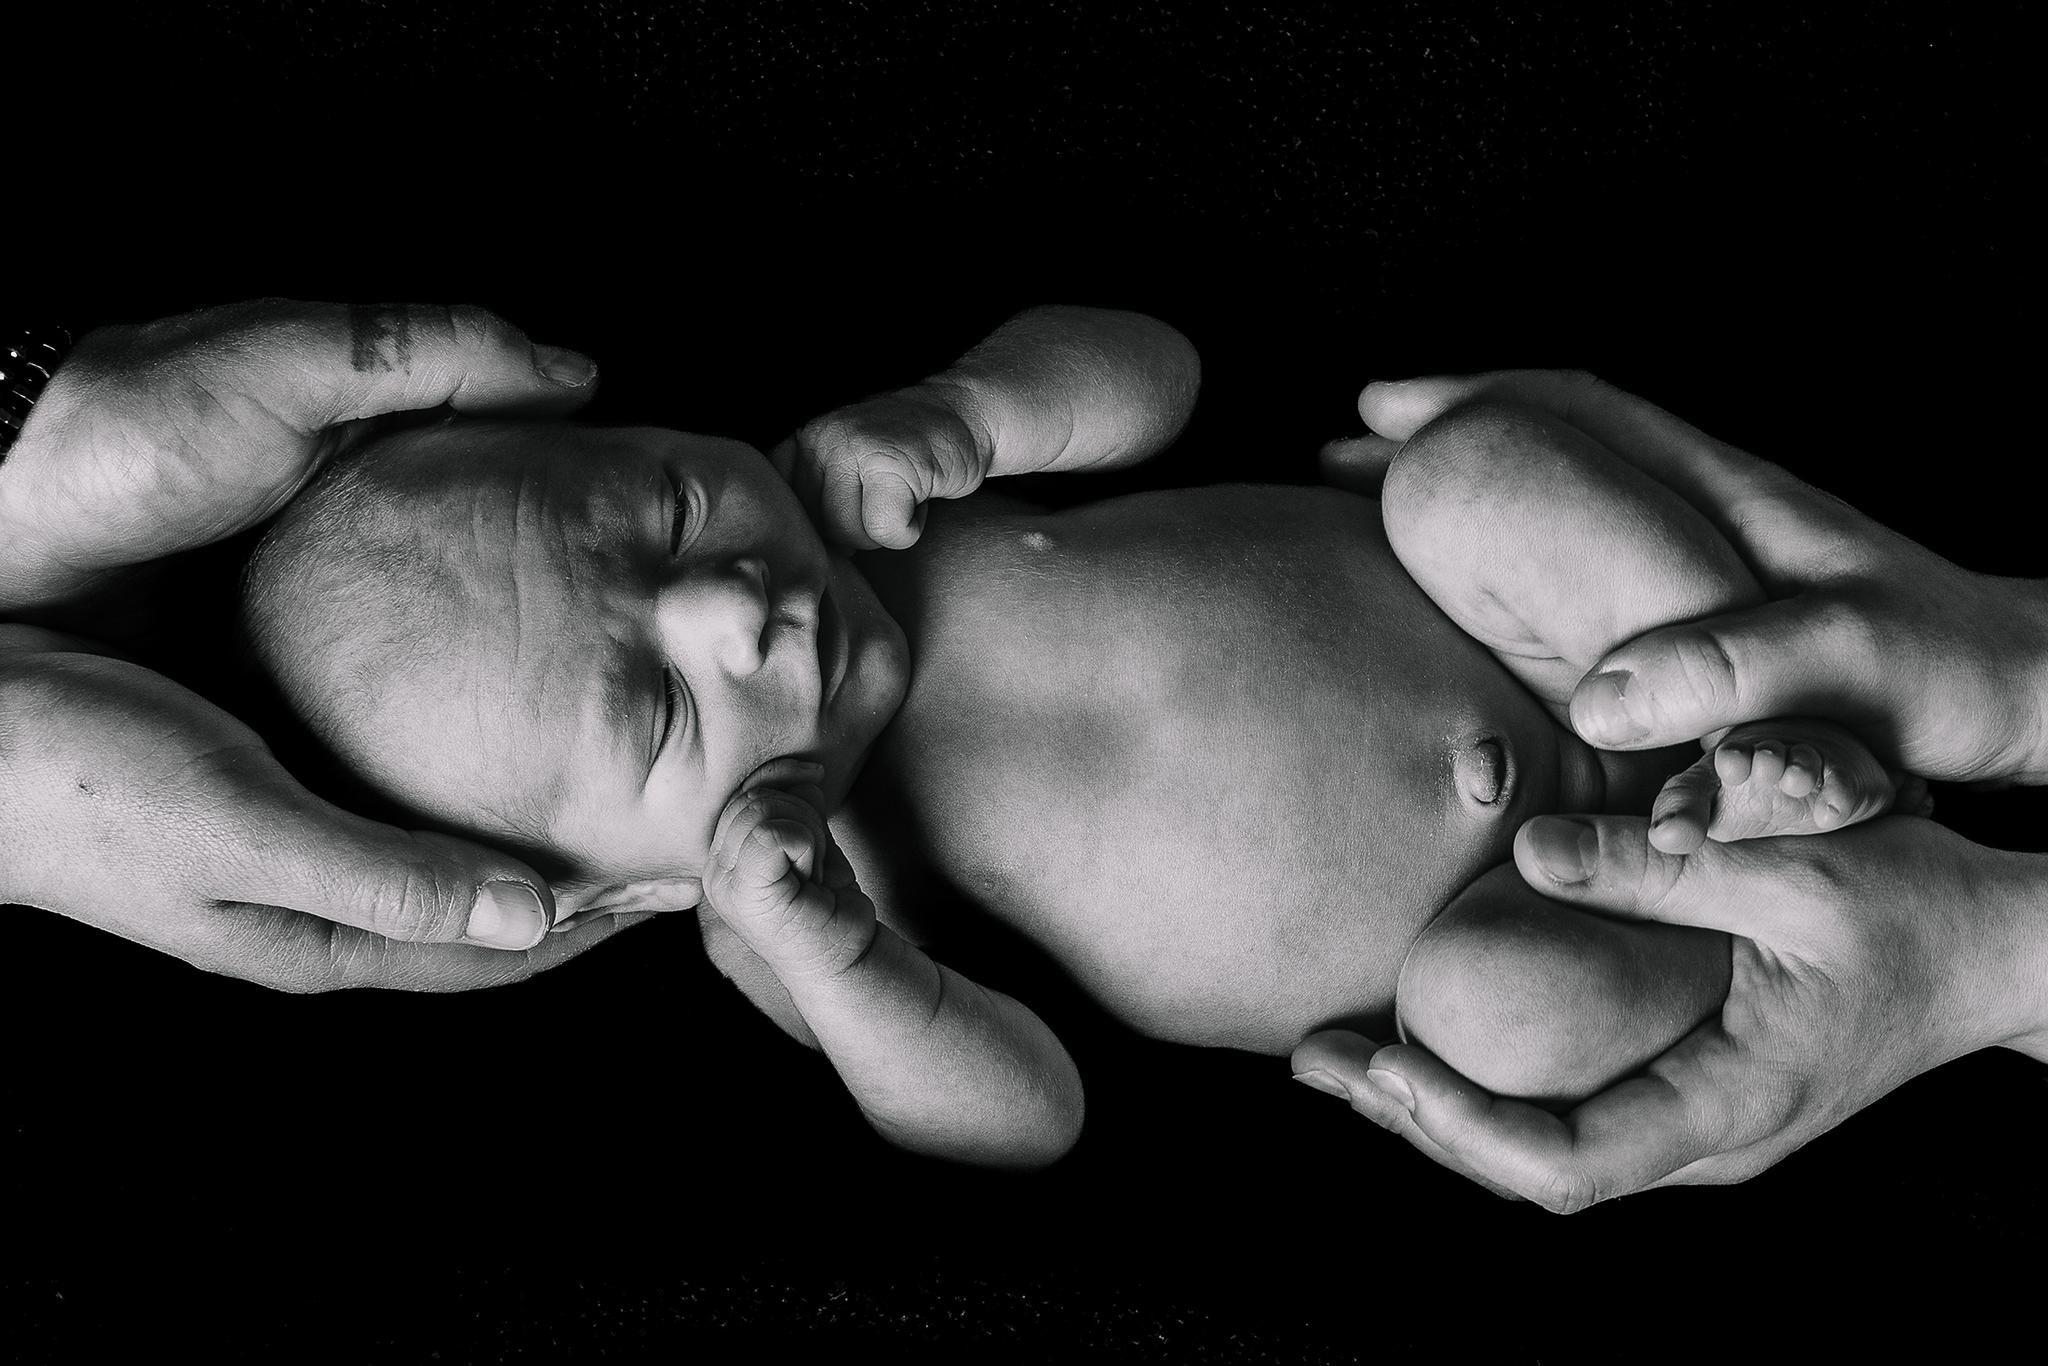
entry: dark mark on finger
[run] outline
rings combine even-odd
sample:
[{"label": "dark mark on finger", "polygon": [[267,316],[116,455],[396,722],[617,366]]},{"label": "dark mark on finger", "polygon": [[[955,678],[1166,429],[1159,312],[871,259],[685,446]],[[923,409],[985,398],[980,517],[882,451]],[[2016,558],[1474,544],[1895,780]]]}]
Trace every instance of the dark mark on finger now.
[{"label": "dark mark on finger", "polygon": [[401,370],[409,366],[412,355],[409,318],[403,306],[350,304],[348,314],[351,339],[351,366],[358,373]]}]

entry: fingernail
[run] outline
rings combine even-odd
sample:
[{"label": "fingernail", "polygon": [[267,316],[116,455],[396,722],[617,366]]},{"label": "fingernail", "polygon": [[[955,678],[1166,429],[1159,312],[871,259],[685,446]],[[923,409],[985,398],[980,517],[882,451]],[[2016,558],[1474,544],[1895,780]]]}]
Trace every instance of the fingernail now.
[{"label": "fingernail", "polygon": [[1585,880],[1593,868],[1598,852],[1598,831],[1590,824],[1570,817],[1546,816],[1532,819],[1529,832],[1531,850],[1544,871],[1554,880],[1561,883],[1577,883]]},{"label": "fingernail", "polygon": [[1365,1078],[1376,1094],[1412,1115],[1415,1109],[1415,1097],[1406,1080],[1396,1073],[1383,1069],[1368,1069]]},{"label": "fingernail", "polygon": [[1580,688],[1573,709],[1583,736],[1592,743],[1606,745],[1625,743],[1641,738],[1648,732],[1630,710],[1627,691],[1633,677],[1627,671],[1613,671],[1595,675]]},{"label": "fingernail", "polygon": [[548,346],[534,345],[533,352],[536,367],[541,374],[556,384],[571,388],[584,388],[596,378],[597,368],[593,360],[574,351]]},{"label": "fingernail", "polygon": [[1293,1079],[1326,1094],[1350,1101],[1350,1093],[1334,1075],[1321,1069],[1313,1069],[1295,1075]]},{"label": "fingernail", "polygon": [[538,944],[548,931],[542,900],[533,888],[518,882],[499,880],[484,884],[472,906],[465,936],[469,942],[489,947],[511,950],[527,950]]}]

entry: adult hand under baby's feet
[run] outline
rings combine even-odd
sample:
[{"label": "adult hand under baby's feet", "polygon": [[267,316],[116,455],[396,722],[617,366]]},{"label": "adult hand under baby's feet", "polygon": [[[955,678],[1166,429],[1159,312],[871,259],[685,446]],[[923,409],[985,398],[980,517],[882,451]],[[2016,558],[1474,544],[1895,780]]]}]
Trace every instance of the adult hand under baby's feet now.
[{"label": "adult hand under baby's feet", "polygon": [[1446,411],[1478,398],[1508,399],[1545,409],[1683,497],[1717,526],[1761,580],[1771,601],[1756,607],[1655,630],[1610,651],[1579,684],[1571,706],[1572,725],[1588,741],[1609,749],[1646,750],[1696,739],[1726,726],[1784,716],[1827,715],[1851,725],[1886,763],[1936,781],[2048,783],[2048,591],[2035,582],[1967,572],[1783,470],[1711,437],[1648,402],[1580,372],[1505,371],[1492,374],[1373,383],[1360,394],[1359,412],[1377,438],[1336,444],[1324,459],[1331,481],[1364,488],[1377,478],[1397,445]]},{"label": "adult hand under baby's feet", "polygon": [[1911,1078],[1975,1049],[2002,1045],[2048,1059],[2048,1030],[2039,985],[2048,942],[2039,914],[2040,857],[1981,848],[1929,821],[1893,817],[1817,838],[1710,844],[1683,858],[1655,850],[1641,818],[1543,816],[1526,824],[1515,841],[1516,865],[1537,892],[1608,915],[1720,930],[1730,935],[1734,972],[1724,1008],[1645,1069],[1563,1114],[1488,1093],[1417,1045],[1378,1046],[1340,1030],[1314,1035],[1295,1051],[1295,1072],[1349,1097],[1356,1110],[1483,1185],[1568,1213],[1637,1190],[1672,1184],[1729,1184],[1758,1174]]},{"label": "adult hand under baby's feet", "polygon": [[1652,807],[1649,840],[1653,847],[1668,854],[1692,854],[1709,839],[1721,842],[1780,836],[1819,834],[1889,813],[1925,816],[1933,804],[1924,781],[1887,770],[1860,741],[1839,725],[1812,719],[1794,719],[1737,727],[1705,738],[1702,759],[1667,781]]},{"label": "adult hand under baby's feet", "polygon": [[933,498],[960,498],[977,490],[988,474],[992,456],[991,442],[971,428],[940,384],[925,384],[864,400],[814,419],[770,453],[770,460],[799,494],[826,539],[847,550],[905,549],[917,542],[925,522],[925,504]]},{"label": "adult hand under baby's feet", "polygon": [[874,941],[878,924],[873,903],[858,887],[850,864],[832,840],[823,815],[818,765],[786,761],[785,770],[754,779],[728,803],[717,824],[703,880],[704,900],[756,955],[782,976],[834,976],[859,962]]}]

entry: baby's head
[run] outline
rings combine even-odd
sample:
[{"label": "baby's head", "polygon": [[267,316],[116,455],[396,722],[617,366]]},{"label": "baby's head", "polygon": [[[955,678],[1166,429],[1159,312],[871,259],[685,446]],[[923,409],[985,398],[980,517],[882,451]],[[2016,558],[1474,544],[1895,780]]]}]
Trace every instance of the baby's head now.
[{"label": "baby's head", "polygon": [[692,904],[718,816],[731,795],[766,765],[792,758],[822,763],[827,809],[845,795],[869,747],[901,702],[908,675],[904,636],[849,561],[828,552],[791,491],[759,452],[737,441],[658,430],[454,420],[377,439],[329,469],[281,514],[252,559],[243,587],[243,626],[254,655],[293,714],[352,778],[420,823],[524,852],[557,884],[577,887],[579,904],[662,909]]}]

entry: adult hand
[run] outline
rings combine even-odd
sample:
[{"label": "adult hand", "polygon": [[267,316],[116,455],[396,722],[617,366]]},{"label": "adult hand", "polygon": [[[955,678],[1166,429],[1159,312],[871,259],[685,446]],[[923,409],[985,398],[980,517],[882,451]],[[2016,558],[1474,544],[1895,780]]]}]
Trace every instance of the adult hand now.
[{"label": "adult hand", "polygon": [[1492,1097],[1417,1046],[1375,1047],[1356,1035],[1333,1031],[1309,1037],[1293,1054],[1294,1071],[1322,1089],[1341,1088],[1361,1113],[1482,1184],[1568,1213],[1631,1191],[1672,1184],[1731,1183],[1750,1178],[1920,1072],[1982,1047],[2005,1044],[2048,1059],[2048,933],[2040,857],[1985,850],[1926,820],[1893,816],[1830,835],[1714,844],[1684,857],[1659,852],[1648,843],[1646,821],[1625,817],[1537,817],[1518,832],[1514,858],[1526,881],[1549,896],[1608,914],[1720,929],[1734,936],[1732,986],[1722,1011],[1637,1075],[1561,1115],[1518,1101]]},{"label": "adult hand", "polygon": [[[365,985],[451,991],[514,981],[561,962],[645,916],[619,914],[549,936],[555,901],[543,878],[516,861],[441,835],[408,833],[357,818],[312,796],[287,774],[252,730],[190,692],[135,663],[62,649],[60,640],[35,631],[45,648],[0,652],[0,902],[54,910],[218,972],[297,992]],[[18,648],[32,628],[0,627]]]},{"label": "adult hand", "polygon": [[112,572],[222,539],[267,518],[298,492],[370,417],[443,405],[474,415],[562,414],[579,407],[594,393],[595,366],[579,354],[531,344],[520,331],[478,307],[365,306],[263,300],[220,307],[145,325],[102,328],[87,335],[59,366],[0,468],[0,618],[74,599]]},{"label": "adult hand", "polygon": [[[548,886],[522,864],[448,838],[394,831],[350,816],[305,793],[247,728],[193,694],[141,668],[21,625],[0,628],[0,899],[60,911],[220,971],[299,990],[360,984],[450,989],[514,980],[569,956],[629,922],[617,917],[538,944],[554,915]],[[89,334],[57,370],[0,469],[0,618],[63,609],[121,570],[217,540],[261,521],[296,493],[369,417],[443,404],[476,414],[563,413],[593,393],[594,368],[580,355],[539,346],[480,308],[364,307],[265,300]]]},{"label": "adult hand", "polygon": [[1611,651],[1580,683],[1570,703],[1573,726],[1586,741],[1609,749],[1649,749],[1700,738],[1727,726],[1793,715],[1822,715],[1855,727],[1887,764],[1927,778],[1980,782],[2048,783],[2048,597],[2037,583],[1966,572],[1776,467],[1714,439],[1640,399],[1579,373],[1520,371],[1369,385],[1358,408],[1376,437],[1333,443],[1323,453],[1331,482],[1369,490],[1400,442],[1455,405],[1485,396],[1543,407],[1674,490],[1713,521],[1752,569],[1772,601],[1756,608],[1654,631]]}]

